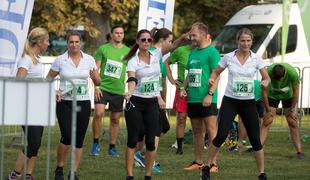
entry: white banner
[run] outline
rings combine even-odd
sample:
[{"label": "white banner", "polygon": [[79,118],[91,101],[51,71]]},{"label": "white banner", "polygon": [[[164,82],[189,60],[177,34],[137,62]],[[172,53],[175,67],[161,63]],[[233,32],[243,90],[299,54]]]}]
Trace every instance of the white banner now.
[{"label": "white banner", "polygon": [[0,79],[0,125],[38,125],[42,126],[55,125],[56,115],[55,109],[56,100],[55,87],[55,83],[49,82],[42,80],[16,81],[17,80]]},{"label": "white banner", "polygon": [[0,7],[0,76],[14,76],[14,70],[16,62],[20,57],[23,51],[25,41],[27,37],[31,16],[32,11],[34,2],[34,0],[1,0]]},{"label": "white banner", "polygon": [[160,28],[164,27],[170,30],[172,30],[173,25],[173,21],[174,7],[175,0],[140,0],[139,18],[138,29],[138,30],[145,29],[151,30],[154,27]]}]

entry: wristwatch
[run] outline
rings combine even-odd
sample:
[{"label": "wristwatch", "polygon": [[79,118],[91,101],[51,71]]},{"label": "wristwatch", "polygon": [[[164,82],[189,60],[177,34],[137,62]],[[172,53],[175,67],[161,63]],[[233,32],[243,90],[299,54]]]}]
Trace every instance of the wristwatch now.
[{"label": "wristwatch", "polygon": [[210,91],[209,90],[208,95],[213,96],[214,94],[214,92]]}]

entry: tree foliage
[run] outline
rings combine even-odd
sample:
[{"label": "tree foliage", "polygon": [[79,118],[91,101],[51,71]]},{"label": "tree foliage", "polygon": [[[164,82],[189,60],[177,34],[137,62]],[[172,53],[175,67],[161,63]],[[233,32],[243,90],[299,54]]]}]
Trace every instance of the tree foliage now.
[{"label": "tree foliage", "polygon": [[35,0],[32,17],[31,27],[42,26],[47,28],[50,32],[54,32],[58,35],[64,35],[66,30],[69,28],[75,28],[81,24],[88,33],[90,37],[96,38],[100,36],[100,35],[104,36],[106,32],[102,32],[101,26],[98,23],[100,19],[109,22],[100,22],[107,25],[104,31],[109,31],[109,25],[114,22],[128,23],[129,10],[136,8],[138,6],[138,2],[135,0],[47,0]]}]

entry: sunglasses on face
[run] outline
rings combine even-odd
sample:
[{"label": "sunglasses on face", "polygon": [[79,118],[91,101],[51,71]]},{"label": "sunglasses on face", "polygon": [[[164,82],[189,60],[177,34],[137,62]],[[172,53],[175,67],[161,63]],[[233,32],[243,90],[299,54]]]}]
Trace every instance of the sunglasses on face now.
[{"label": "sunglasses on face", "polygon": [[153,39],[151,38],[140,38],[140,41],[143,42],[149,42],[149,43],[153,41]]}]

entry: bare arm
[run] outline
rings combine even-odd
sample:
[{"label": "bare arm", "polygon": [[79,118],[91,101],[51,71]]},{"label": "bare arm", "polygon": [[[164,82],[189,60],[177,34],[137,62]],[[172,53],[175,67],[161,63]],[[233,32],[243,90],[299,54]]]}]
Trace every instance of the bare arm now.
[{"label": "bare arm", "polygon": [[169,59],[167,59],[164,63],[166,68],[167,74],[168,79],[172,85],[179,85],[182,83],[180,82],[179,81],[174,79],[172,75],[172,72],[170,66],[171,62],[170,64]]},{"label": "bare arm", "polygon": [[60,73],[51,69],[50,70],[47,75],[46,78],[54,78]]},{"label": "bare arm", "polygon": [[295,109],[297,105],[298,101],[299,93],[299,83],[294,85],[293,86],[293,95],[291,105],[291,109]]},{"label": "bare arm", "polygon": [[271,112],[271,110],[269,106],[268,98],[267,94],[268,88],[268,86],[271,81],[271,80],[266,69],[265,68],[261,68],[263,69],[260,69],[260,73],[262,77],[261,86],[261,95],[264,102],[265,108],[267,112]]},{"label": "bare arm", "polygon": [[[127,82],[128,91],[124,94],[125,99],[128,100],[129,100],[132,95],[134,90],[136,86],[136,82],[134,81],[131,81]],[[128,78],[133,77],[135,78],[135,72],[129,71],[127,72]]]},{"label": "bare arm", "polygon": [[16,77],[23,78],[27,76],[28,71],[24,68],[20,67],[20,69],[19,67],[16,75]]},{"label": "bare arm", "polygon": [[166,44],[162,46],[161,50],[163,55],[164,55],[172,51],[178,47],[183,43],[187,36],[188,36],[189,32],[183,34],[178,38],[171,44]]},{"label": "bare arm", "polygon": [[[219,66],[217,66],[217,68],[213,70],[209,79],[209,83],[208,81],[210,89],[213,88],[214,88],[214,90],[215,90],[218,84],[220,74],[224,71],[224,68],[223,68]],[[215,88],[214,87],[214,85],[216,85]]]}]

